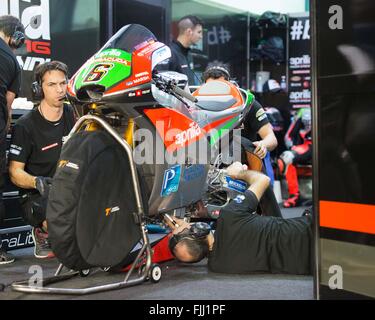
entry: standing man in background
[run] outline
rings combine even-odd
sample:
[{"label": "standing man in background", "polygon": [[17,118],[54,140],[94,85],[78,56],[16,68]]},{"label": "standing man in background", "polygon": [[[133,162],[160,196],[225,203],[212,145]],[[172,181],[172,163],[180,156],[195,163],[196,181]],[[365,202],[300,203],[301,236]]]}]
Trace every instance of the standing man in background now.
[{"label": "standing man in background", "polygon": [[[19,48],[23,45],[25,40],[24,27],[20,21],[15,17],[8,15],[0,16],[0,227],[5,215],[5,209],[2,197],[5,181],[4,173],[6,166],[6,136],[10,126],[11,114],[11,107],[14,100],[19,93],[21,84],[21,69],[18,63],[15,55],[13,51]],[[2,245],[1,234],[0,236],[0,265],[12,263],[15,259],[12,255],[6,252]]]},{"label": "standing man in background", "polygon": [[179,34],[177,40],[173,40],[170,46],[172,52],[172,56],[169,62],[167,70],[171,71],[175,71],[187,75],[188,79],[189,85],[199,85],[200,83],[199,78],[195,74],[192,69],[192,58],[190,52],[190,47],[196,44],[202,40],[203,34],[203,22],[197,17],[192,15],[188,15],[180,19],[178,23],[178,30]]}]

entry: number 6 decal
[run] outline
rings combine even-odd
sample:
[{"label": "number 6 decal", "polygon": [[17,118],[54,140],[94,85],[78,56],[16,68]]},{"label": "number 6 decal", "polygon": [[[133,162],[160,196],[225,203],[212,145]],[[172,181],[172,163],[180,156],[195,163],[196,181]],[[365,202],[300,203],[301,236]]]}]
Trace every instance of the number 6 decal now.
[{"label": "number 6 decal", "polygon": [[89,73],[85,79],[84,82],[97,82],[101,80],[107,75],[109,70],[113,68],[113,64],[98,64],[100,65],[96,65]]}]

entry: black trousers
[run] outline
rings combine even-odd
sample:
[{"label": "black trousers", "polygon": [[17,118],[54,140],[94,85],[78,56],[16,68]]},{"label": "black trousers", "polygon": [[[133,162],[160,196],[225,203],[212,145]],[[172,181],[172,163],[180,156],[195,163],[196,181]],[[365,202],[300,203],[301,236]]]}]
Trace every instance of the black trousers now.
[{"label": "black trousers", "polygon": [[[269,186],[265,191],[262,197],[259,202],[259,205],[257,209],[257,213],[263,215],[267,216],[282,217],[282,214],[271,186]],[[248,164],[251,169],[251,165],[248,161],[246,155],[246,151],[253,153],[255,147],[250,140],[244,137],[241,137],[241,144],[242,148],[241,157],[242,157],[241,162]],[[266,169],[262,162],[259,160],[257,161],[262,163],[261,168],[262,173],[267,174]]]},{"label": "black trousers", "polygon": [[279,206],[276,199],[275,195],[271,186],[269,186],[264,193],[262,197],[259,202],[260,212],[263,215],[267,216],[282,217],[282,214]]}]

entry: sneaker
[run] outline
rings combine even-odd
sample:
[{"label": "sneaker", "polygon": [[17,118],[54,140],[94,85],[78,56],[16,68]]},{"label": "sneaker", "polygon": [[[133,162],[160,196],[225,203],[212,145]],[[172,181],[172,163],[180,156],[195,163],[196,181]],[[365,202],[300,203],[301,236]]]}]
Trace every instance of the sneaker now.
[{"label": "sneaker", "polygon": [[34,241],[35,246],[34,249],[34,256],[37,258],[41,259],[50,258],[54,258],[55,256],[52,251],[51,248],[50,243],[48,239],[48,233],[43,231],[41,228],[33,228],[32,231],[32,237]]},{"label": "sneaker", "polygon": [[283,206],[286,208],[296,207],[298,204],[299,200],[299,196],[298,194],[296,195],[291,195],[288,199],[283,202]]},{"label": "sneaker", "polygon": [[4,265],[12,263],[15,261],[15,257],[12,254],[8,253],[4,250],[0,248],[0,265]]}]

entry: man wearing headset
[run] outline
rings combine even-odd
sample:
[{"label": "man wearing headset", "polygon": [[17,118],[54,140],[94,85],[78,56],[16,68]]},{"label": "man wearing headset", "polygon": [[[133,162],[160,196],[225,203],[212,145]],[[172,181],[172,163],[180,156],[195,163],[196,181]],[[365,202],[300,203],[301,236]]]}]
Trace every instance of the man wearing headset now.
[{"label": "man wearing headset", "polygon": [[[4,174],[6,162],[6,135],[10,126],[11,112],[11,107],[14,100],[20,91],[21,79],[21,70],[13,51],[21,47],[24,43],[25,39],[24,32],[24,28],[21,22],[15,17],[7,15],[5,16],[0,16],[0,226],[5,214],[5,210],[2,198],[2,194],[5,182],[4,179]],[[0,265],[14,262],[14,257],[3,249],[2,246],[1,235],[0,238]]]},{"label": "man wearing headset", "polygon": [[222,210],[218,219],[215,233],[209,232],[209,227],[203,223],[195,224],[189,224],[184,221],[169,216],[164,219],[174,232],[169,242],[171,251],[179,261],[187,263],[195,263],[208,256],[208,267],[212,272],[242,274],[256,272],[286,273],[293,274],[312,274],[312,221],[310,212],[305,212],[302,217],[288,219],[266,216],[260,216],[254,213],[258,204],[271,179],[261,173],[248,170],[246,165],[236,162],[227,168],[227,174],[234,179],[243,180],[250,185],[247,191],[230,202],[226,208]]},{"label": "man wearing headset", "polygon": [[66,97],[68,76],[68,70],[66,65],[58,61],[53,61],[39,65],[35,71],[35,82],[31,85],[35,100],[40,100],[40,104],[30,112],[18,119],[14,127],[9,155],[10,164],[9,171],[12,182],[22,189],[21,204],[23,208],[24,218],[32,227],[32,236],[35,244],[34,255],[38,258],[48,258],[53,256],[48,238],[46,215],[46,209],[50,184],[56,169],[64,139],[69,133],[74,125],[75,119],[72,107],[63,103]]},{"label": "man wearing headset", "polygon": [[[262,107],[259,102],[255,100],[249,113],[244,121],[244,128],[243,135],[252,142],[256,147],[254,153],[263,160],[266,156],[268,151],[273,151],[278,145],[277,139],[270,124],[265,111]],[[214,80],[223,80],[230,81],[230,72],[222,65],[214,65],[208,67],[203,74],[203,81],[206,82]]]}]

